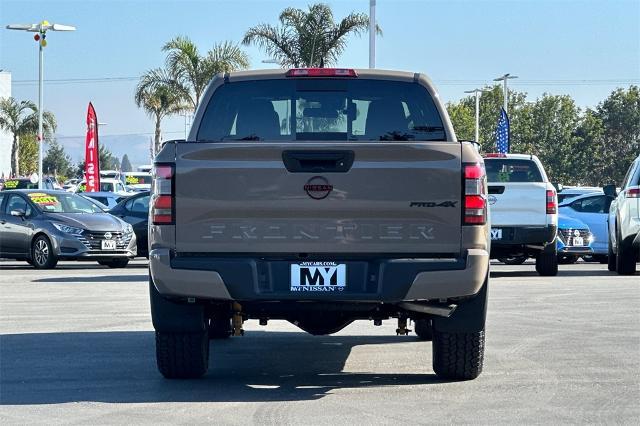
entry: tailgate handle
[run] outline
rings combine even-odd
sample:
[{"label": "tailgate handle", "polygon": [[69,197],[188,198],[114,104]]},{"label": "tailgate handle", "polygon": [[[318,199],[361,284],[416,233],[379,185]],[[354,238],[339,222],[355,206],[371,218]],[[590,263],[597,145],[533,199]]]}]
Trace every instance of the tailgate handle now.
[{"label": "tailgate handle", "polygon": [[504,193],[505,187],[503,186],[489,186],[488,189],[488,193],[491,194],[500,194]]},{"label": "tailgate handle", "polygon": [[283,151],[282,155],[283,163],[288,171],[294,173],[344,173],[349,171],[353,164],[354,158],[354,152],[349,150],[343,151]]}]

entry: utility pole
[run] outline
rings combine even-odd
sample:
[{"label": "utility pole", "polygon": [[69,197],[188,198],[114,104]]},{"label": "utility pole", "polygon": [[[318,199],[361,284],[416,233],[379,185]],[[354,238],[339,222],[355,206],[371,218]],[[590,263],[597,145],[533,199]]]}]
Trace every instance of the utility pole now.
[{"label": "utility pole", "polygon": [[519,77],[517,76],[513,76],[508,73],[500,77],[494,79],[493,81],[503,81],[503,90],[504,102],[503,107],[506,114],[508,111],[508,97],[507,80],[510,79],[514,79]]},{"label": "utility pole", "polygon": [[487,91],[483,89],[476,88],[476,89],[466,91],[463,93],[474,93],[475,95],[475,138],[474,140],[479,143],[480,143],[479,136],[479,106],[480,96],[482,92]]},{"label": "utility pole", "polygon": [[14,30],[18,30],[37,33],[33,37],[39,46],[39,68],[38,79],[39,83],[38,96],[38,134],[37,136],[39,148],[38,167],[38,189],[44,189],[43,178],[43,147],[44,143],[43,126],[43,97],[44,75],[44,52],[43,48],[47,46],[46,36],[47,31],[75,31],[75,27],[67,25],[57,24],[51,24],[45,20],[36,24],[11,24],[6,26],[7,29]]},{"label": "utility pole", "polygon": [[374,70],[375,66],[375,48],[376,26],[375,12],[376,4],[376,0],[370,0],[369,27],[369,68]]}]

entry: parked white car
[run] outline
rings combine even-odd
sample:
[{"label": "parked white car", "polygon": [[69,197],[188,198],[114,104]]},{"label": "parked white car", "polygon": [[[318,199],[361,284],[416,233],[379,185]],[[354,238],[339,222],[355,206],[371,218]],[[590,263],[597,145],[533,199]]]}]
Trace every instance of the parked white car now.
[{"label": "parked white car", "polygon": [[609,185],[604,187],[605,194],[614,196],[615,200],[611,203],[608,220],[609,248],[608,266],[610,271],[616,271],[622,275],[633,275],[636,270],[636,264],[640,257],[640,155],[633,162],[629,168],[619,191],[617,191],[615,185]]},{"label": "parked white car", "polygon": [[[99,192],[109,192],[114,193],[118,195],[125,196],[131,195],[130,191],[127,191],[124,185],[120,179],[110,178],[101,178]],[[86,180],[83,179],[78,186],[76,190],[78,193],[86,191]]]},{"label": "parked white car", "polygon": [[549,181],[543,166],[535,155],[521,154],[487,154],[484,159],[488,184],[488,202],[490,210],[491,230],[491,258],[521,258],[534,257],[536,261],[536,269],[541,276],[556,276],[558,269],[557,247],[555,242],[558,220],[556,190]]}]

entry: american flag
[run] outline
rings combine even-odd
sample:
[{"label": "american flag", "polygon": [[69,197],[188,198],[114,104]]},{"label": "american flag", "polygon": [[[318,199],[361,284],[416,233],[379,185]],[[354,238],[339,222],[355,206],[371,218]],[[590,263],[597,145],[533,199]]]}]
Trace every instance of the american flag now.
[{"label": "american flag", "polygon": [[501,107],[501,113],[498,122],[495,134],[496,136],[496,153],[508,153],[510,148],[510,138],[509,134],[510,132],[509,119],[505,110]]}]

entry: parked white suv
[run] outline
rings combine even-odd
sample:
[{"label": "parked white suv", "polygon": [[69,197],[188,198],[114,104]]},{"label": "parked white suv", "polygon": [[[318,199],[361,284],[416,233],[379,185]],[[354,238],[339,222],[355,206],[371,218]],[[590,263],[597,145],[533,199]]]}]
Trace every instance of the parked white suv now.
[{"label": "parked white suv", "polygon": [[608,221],[609,246],[608,265],[610,271],[615,271],[623,275],[633,275],[636,270],[636,263],[640,257],[640,155],[633,162],[629,168],[619,191],[617,191],[615,185],[608,185],[604,187],[605,194],[615,197],[610,207]]},{"label": "parked white suv", "polygon": [[484,159],[488,182],[488,197],[491,225],[491,258],[519,258],[534,257],[536,261],[536,269],[540,275],[547,276],[557,275],[558,261],[555,241],[558,221],[557,212],[557,198],[555,189],[549,181],[542,164],[535,155],[523,154],[487,154]]}]

